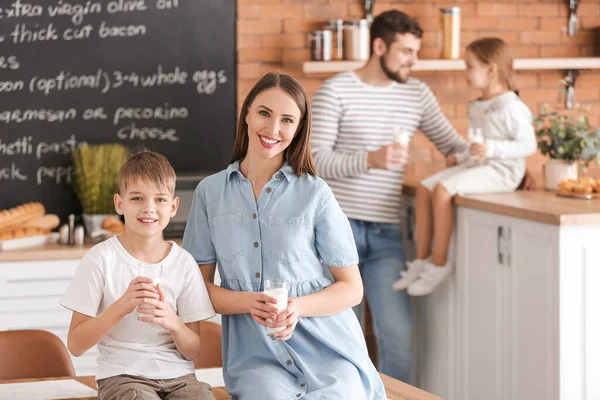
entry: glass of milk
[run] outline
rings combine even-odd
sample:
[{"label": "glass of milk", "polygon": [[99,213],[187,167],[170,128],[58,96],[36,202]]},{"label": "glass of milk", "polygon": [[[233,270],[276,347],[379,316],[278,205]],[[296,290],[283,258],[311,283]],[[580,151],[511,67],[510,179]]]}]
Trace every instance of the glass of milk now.
[{"label": "glass of milk", "polygon": [[[289,287],[289,283],[284,280],[264,280],[264,293],[276,299],[278,303],[274,305],[280,313],[287,309]],[[267,327],[267,335],[271,337],[276,333],[285,330],[286,327],[281,327],[275,328]],[[271,318],[266,320],[269,322],[272,322]]]},{"label": "glass of milk", "polygon": [[[152,279],[152,285],[155,287],[161,283],[162,277],[163,268],[162,264],[139,264],[138,269],[138,276]],[[156,308],[155,306],[147,303],[142,303],[137,309],[147,309]],[[137,311],[138,317],[153,317],[153,314],[144,314],[143,312]]]},{"label": "glass of milk", "polygon": [[402,126],[401,128],[396,126],[393,131],[393,137],[394,143],[399,144],[407,148],[410,142],[411,136],[406,127]]},{"label": "glass of milk", "polygon": [[[480,128],[476,128],[474,129],[470,127],[469,130],[468,134],[469,138],[469,142],[472,144],[477,143],[479,144],[484,142],[484,138],[482,132]],[[470,156],[469,163],[470,165],[474,165],[478,164],[480,160],[478,156]]]}]

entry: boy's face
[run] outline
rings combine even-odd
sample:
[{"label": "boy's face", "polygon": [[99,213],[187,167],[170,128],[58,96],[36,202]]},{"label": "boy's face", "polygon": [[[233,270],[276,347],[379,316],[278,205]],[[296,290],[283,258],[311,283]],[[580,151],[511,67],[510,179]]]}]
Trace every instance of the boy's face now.
[{"label": "boy's face", "polygon": [[175,197],[166,190],[162,190],[150,182],[146,182],[140,178],[129,182],[124,193],[114,195],[114,200],[116,211],[120,214],[124,216],[126,232],[133,233],[145,237],[161,235],[164,229],[168,224],[171,218],[175,216],[179,202],[179,198]]}]

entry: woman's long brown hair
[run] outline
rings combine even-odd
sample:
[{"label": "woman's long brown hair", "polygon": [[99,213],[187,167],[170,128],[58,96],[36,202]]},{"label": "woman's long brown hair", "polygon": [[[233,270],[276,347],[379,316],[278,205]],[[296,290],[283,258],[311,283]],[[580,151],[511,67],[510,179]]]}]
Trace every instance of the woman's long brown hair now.
[{"label": "woman's long brown hair", "polygon": [[288,75],[280,73],[268,73],[255,84],[248,94],[242,105],[239,118],[233,154],[231,160],[232,163],[245,157],[248,150],[248,126],[246,122],[246,118],[250,106],[258,94],[266,90],[273,88],[280,88],[293,98],[300,111],[301,116],[297,131],[289,146],[284,152],[284,158],[289,164],[297,176],[301,176],[305,173],[316,175],[316,171],[312,157],[310,146],[311,126],[311,109],[307,94],[301,84],[295,79]]}]

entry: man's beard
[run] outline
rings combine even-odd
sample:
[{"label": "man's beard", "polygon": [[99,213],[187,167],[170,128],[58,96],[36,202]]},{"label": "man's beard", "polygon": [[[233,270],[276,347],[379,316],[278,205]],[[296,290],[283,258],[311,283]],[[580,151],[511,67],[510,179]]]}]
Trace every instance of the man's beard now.
[{"label": "man's beard", "polygon": [[406,82],[408,78],[407,76],[406,79],[401,76],[399,70],[398,72],[394,72],[390,70],[387,66],[385,62],[384,56],[380,56],[380,64],[383,71],[386,76],[390,79],[399,83],[406,83]]}]

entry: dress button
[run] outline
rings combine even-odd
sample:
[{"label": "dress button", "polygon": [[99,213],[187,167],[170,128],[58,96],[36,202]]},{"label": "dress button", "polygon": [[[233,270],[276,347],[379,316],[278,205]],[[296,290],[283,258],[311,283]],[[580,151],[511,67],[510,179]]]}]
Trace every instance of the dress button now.
[{"label": "dress button", "polygon": [[280,179],[280,174],[276,174],[275,177],[275,179]]},{"label": "dress button", "polygon": [[301,386],[302,388],[306,386],[305,385],[307,384],[304,383],[300,384],[300,388]]},{"label": "dress button", "polygon": [[253,219],[256,219],[257,217],[256,213],[253,213],[252,216]]},{"label": "dress button", "polygon": [[290,366],[292,363],[292,361],[291,360],[287,360],[286,363],[286,365]]},{"label": "dress button", "polygon": [[258,271],[255,275],[256,278],[260,278],[260,274]]},{"label": "dress button", "polygon": [[295,396],[299,398],[300,396],[301,398],[301,393],[299,393]]},{"label": "dress button", "polygon": [[267,188],[266,191],[268,193],[269,193],[273,190],[271,188]]},{"label": "dress button", "polygon": [[254,246],[256,249],[259,245],[259,243],[258,242],[254,242]]}]

